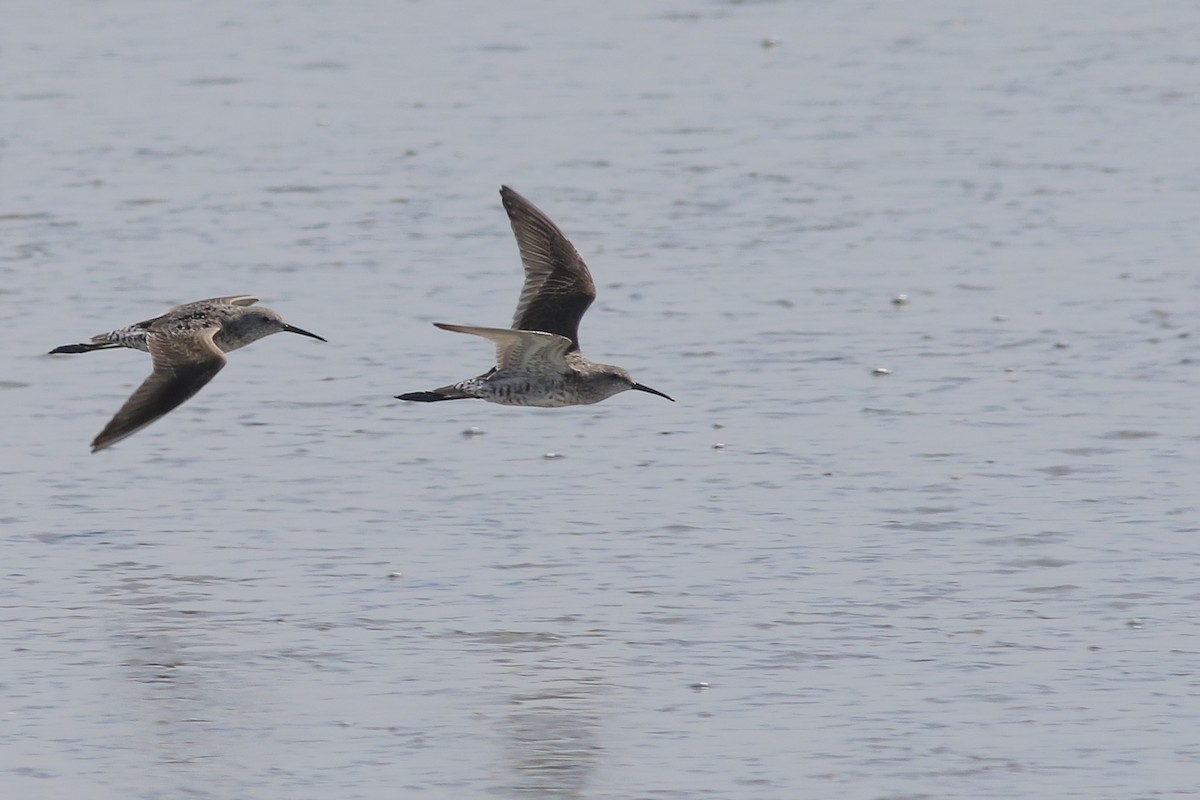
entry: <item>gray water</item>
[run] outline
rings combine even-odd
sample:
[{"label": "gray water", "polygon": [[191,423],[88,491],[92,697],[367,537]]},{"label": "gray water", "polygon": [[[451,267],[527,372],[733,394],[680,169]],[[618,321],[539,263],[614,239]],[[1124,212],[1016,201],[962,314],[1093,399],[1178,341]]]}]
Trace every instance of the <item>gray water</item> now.
[{"label": "gray water", "polygon": [[[1200,101],[1196,39],[1200,10],[1193,2],[603,2],[8,2],[0,32],[0,237],[3,464],[0,480],[0,784],[11,798],[1053,798],[1193,798],[1200,783],[1197,298],[1200,294]],[[536,411],[476,403],[402,404],[391,396],[475,375],[492,363],[488,343],[434,329],[430,321],[507,325],[520,287],[520,264],[496,189],[514,185],[561,224],[590,263],[601,295],[582,326],[584,351],[679,399],[624,393],[598,406]],[[47,349],[156,314],[171,303],[248,292],[330,343],[277,335],[234,354],[225,370],[190,403],[109,451],[91,456],[87,444],[150,369],[133,350],[48,358]]]}]

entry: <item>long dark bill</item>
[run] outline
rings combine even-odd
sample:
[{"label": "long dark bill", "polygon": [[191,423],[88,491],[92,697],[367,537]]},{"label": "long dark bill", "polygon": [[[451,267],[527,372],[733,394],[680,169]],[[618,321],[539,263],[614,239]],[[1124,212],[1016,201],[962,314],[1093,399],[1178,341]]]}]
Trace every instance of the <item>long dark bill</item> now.
[{"label": "long dark bill", "polygon": [[674,402],[674,399],[664,393],[650,387],[637,383],[633,383],[630,388],[659,396]]},{"label": "long dark bill", "polygon": [[310,332],[288,324],[284,324],[283,331],[289,332],[306,336],[319,340],[323,342],[327,342],[327,340],[320,336]]}]

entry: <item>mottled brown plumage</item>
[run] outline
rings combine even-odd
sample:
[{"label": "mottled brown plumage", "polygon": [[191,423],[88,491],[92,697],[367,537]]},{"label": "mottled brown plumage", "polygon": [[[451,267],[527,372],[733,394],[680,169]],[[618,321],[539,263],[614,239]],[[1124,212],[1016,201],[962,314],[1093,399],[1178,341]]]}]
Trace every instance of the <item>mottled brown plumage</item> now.
[{"label": "mottled brown plumage", "polygon": [[160,418],[192,397],[224,367],[227,353],[276,332],[292,332],[325,341],[322,337],[284,323],[279,314],[271,309],[254,305],[258,299],[248,294],[203,300],[176,306],[157,317],[93,337],[91,342],[64,346],[53,349],[52,354],[85,352],[117,348],[130,348],[148,352],[152,357],[153,371],[131,396],[92,443],[92,452],[99,451],[129,436]]}]

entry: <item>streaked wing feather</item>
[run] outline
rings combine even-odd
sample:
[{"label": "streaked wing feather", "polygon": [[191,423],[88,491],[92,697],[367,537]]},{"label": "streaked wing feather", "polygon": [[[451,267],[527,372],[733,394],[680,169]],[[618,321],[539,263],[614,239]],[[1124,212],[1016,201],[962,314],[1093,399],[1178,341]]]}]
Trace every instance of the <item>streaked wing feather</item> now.
[{"label": "streaked wing feather", "polygon": [[525,280],[513,320],[513,329],[545,332],[563,336],[571,340],[571,351],[579,348],[578,328],[580,320],[597,295],[595,285],[584,260],[562,231],[539,209],[511,188],[504,186],[501,190],[502,202],[510,220],[525,270]]},{"label": "streaked wing feather", "polygon": [[194,336],[170,337],[152,331],[148,343],[154,366],[153,372],[136,390],[92,443],[92,452],[106,448],[142,429],[174,409],[193,396],[214,377],[226,363],[226,358],[213,341],[213,336],[220,328],[211,326],[197,332]]},{"label": "streaked wing feather", "polygon": [[167,316],[196,307],[205,307],[224,304],[239,306],[249,306],[258,302],[259,298],[249,295],[234,295],[207,299],[185,303],[170,307],[161,315],[137,323],[129,327],[136,328],[149,329],[152,325]]},{"label": "streaked wing feather", "polygon": [[434,323],[438,328],[487,338],[495,343],[497,369],[502,370],[511,368],[528,372],[560,372],[568,369],[565,356],[572,348],[572,342],[566,337],[551,333],[438,323]]},{"label": "streaked wing feather", "polygon": [[221,297],[211,298],[182,304],[172,307],[169,311],[180,309],[195,305],[224,305],[247,306],[252,305],[258,302],[259,298],[249,295],[234,295]]}]

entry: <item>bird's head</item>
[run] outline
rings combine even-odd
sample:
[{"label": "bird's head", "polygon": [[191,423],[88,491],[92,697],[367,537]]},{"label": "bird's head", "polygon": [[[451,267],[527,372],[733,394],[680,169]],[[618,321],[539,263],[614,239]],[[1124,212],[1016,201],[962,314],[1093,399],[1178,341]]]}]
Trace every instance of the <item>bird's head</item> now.
[{"label": "bird's head", "polygon": [[300,328],[285,323],[279,313],[270,308],[256,306],[238,310],[240,313],[225,324],[226,332],[236,338],[250,342],[278,332],[286,332],[300,334],[323,342],[328,341],[320,336]]},{"label": "bird's head", "polygon": [[606,398],[627,390],[636,390],[656,395],[674,402],[673,398],[662,392],[634,381],[628,371],[620,367],[608,365],[601,365],[600,371],[593,377],[594,385],[604,394],[601,399]]}]

